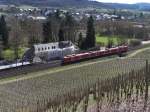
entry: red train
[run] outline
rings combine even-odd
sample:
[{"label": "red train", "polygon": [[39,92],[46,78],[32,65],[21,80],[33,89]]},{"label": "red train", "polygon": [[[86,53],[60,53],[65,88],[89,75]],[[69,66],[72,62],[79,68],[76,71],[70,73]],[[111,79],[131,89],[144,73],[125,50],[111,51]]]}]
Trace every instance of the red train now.
[{"label": "red train", "polygon": [[80,61],[83,60],[88,59],[101,57],[113,55],[117,54],[120,55],[123,53],[127,52],[128,50],[128,46],[119,46],[117,47],[104,50],[92,51],[84,53],[69,55],[64,57],[63,60],[63,64],[67,64]]}]

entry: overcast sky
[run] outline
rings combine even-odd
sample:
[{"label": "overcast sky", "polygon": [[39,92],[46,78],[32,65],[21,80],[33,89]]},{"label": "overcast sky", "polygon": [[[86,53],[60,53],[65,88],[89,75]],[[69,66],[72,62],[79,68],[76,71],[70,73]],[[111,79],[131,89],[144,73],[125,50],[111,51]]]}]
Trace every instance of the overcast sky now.
[{"label": "overcast sky", "polygon": [[107,2],[120,3],[129,3],[129,4],[141,2],[146,2],[150,3],[150,0],[96,0],[102,2]]}]

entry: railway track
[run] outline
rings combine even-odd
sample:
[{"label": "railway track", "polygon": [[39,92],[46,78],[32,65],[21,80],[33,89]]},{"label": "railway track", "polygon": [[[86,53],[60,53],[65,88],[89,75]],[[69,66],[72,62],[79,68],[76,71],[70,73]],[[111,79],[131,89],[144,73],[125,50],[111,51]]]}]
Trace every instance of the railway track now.
[{"label": "railway track", "polygon": [[32,72],[39,71],[51,68],[60,66],[61,64],[61,60],[54,60],[56,61],[52,61],[48,63],[42,64],[44,63],[35,64],[31,64],[15,67],[2,70],[0,70],[0,79],[9,77],[16,76],[24,74],[27,74]]}]

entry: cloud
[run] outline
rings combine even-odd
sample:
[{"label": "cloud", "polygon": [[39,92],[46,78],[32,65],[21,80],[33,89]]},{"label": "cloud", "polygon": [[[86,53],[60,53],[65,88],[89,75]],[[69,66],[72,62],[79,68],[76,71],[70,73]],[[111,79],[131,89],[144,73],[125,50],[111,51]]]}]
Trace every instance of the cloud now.
[{"label": "cloud", "polygon": [[116,3],[127,3],[131,4],[134,3],[145,2],[150,3],[150,1],[148,0],[97,0],[95,1],[104,2],[108,2],[113,3],[111,2]]}]

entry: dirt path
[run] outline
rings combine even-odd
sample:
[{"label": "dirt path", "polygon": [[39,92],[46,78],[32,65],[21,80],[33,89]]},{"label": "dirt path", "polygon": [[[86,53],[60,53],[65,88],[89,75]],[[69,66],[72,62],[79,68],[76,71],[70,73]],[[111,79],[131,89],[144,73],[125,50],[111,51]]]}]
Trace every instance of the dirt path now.
[{"label": "dirt path", "polygon": [[[71,66],[71,67],[57,69],[52,71],[47,70],[40,72],[31,73],[25,76],[26,75],[22,76],[17,76],[10,78],[2,80],[1,79],[0,85],[7,84],[7,83],[11,83],[22,80],[27,80],[27,79],[39,77],[54,73],[60,72],[73,69],[82,67],[91,65],[103,62],[106,62],[117,59],[118,58],[114,58],[112,59],[102,60],[94,62],[90,62],[84,63],[80,65]],[[150,49],[150,47],[146,48],[140,49],[134,52],[126,57],[124,58],[130,58],[138,54],[139,53],[144,51]]]},{"label": "dirt path", "polygon": [[138,54],[139,53],[143,52],[144,51],[150,49],[150,47],[146,47],[148,48],[145,48],[137,50],[131,54],[130,54],[125,58],[130,58]]}]

